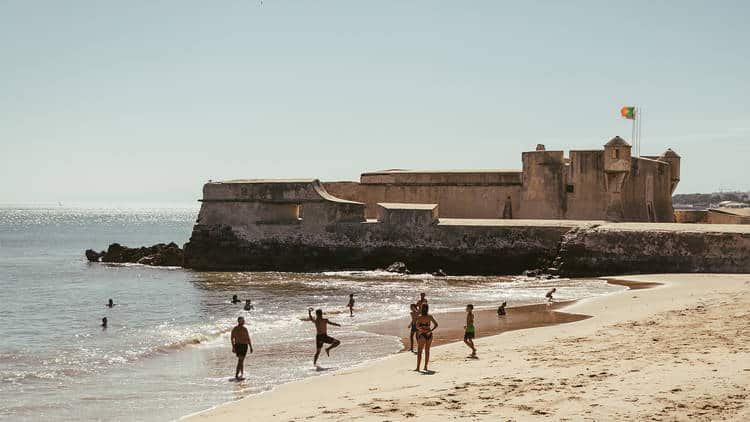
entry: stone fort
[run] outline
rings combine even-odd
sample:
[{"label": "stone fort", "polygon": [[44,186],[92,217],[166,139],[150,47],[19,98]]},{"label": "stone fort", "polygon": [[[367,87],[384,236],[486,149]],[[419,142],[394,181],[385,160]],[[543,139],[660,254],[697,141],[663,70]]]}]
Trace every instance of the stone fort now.
[{"label": "stone fort", "polygon": [[619,137],[614,137],[599,150],[571,150],[567,159],[562,151],[547,151],[543,145],[522,154],[522,170],[465,170],[443,171],[389,170],[363,173],[359,181],[323,182],[325,190],[335,197],[365,204],[365,218],[372,219],[377,217],[377,203],[417,203],[438,205],[440,217],[473,219],[556,219],[649,222],[674,222],[674,215],[671,197],[680,179],[680,157],[669,148],[659,156],[631,156],[631,145]]}]

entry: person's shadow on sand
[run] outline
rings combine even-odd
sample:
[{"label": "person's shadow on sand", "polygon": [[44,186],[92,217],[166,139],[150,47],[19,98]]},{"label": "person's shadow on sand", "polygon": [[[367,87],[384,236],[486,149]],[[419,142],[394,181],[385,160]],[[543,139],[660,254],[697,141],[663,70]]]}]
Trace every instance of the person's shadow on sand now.
[{"label": "person's shadow on sand", "polygon": [[425,375],[432,375],[436,374],[436,371],[432,370],[428,370],[424,371],[420,371],[420,374]]},{"label": "person's shadow on sand", "polygon": [[315,371],[320,372],[329,371],[335,368],[333,368],[317,366],[315,367]]}]

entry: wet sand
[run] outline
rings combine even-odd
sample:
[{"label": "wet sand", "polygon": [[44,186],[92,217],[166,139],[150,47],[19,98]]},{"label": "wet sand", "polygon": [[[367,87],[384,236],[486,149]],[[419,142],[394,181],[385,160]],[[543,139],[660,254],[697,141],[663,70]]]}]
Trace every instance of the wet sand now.
[{"label": "wet sand", "polygon": [[[476,339],[499,334],[504,332],[572,322],[590,318],[586,315],[567,313],[556,310],[570,305],[576,301],[562,301],[549,304],[537,304],[506,308],[506,316],[497,316],[497,309],[483,309],[474,311],[476,332]],[[463,341],[466,313],[459,311],[454,312],[438,313],[432,314],[440,326],[434,333],[433,346],[459,341]],[[409,326],[410,318],[406,317],[395,320],[364,326],[364,330],[378,334],[400,337],[405,351],[409,350],[410,338]]]},{"label": "wet sand", "polygon": [[226,404],[194,416],[190,419],[217,422],[247,420],[249,414],[261,420],[295,421],[324,419],[337,421],[430,420],[693,420],[750,420],[750,294],[750,274],[669,274],[617,277],[628,282],[660,283],[656,288],[624,291],[605,296],[580,300],[566,307],[565,311],[593,317],[565,324],[505,332],[475,340],[481,356],[478,360],[466,358],[466,346],[459,342],[433,347],[429,374],[412,371],[415,358],[409,353],[400,353],[378,362],[284,385],[269,393]]}]

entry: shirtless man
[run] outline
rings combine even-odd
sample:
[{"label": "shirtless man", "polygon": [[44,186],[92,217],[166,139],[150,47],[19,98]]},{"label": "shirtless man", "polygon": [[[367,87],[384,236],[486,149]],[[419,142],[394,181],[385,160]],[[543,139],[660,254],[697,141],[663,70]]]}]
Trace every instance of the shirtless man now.
[{"label": "shirtless man", "polygon": [[316,309],[316,318],[313,318],[312,314],[313,308],[308,308],[309,320],[314,323],[317,332],[316,339],[316,352],[314,356],[314,365],[317,366],[317,362],[321,349],[325,343],[331,345],[325,349],[328,356],[330,356],[330,350],[340,345],[340,341],[327,335],[327,325],[331,325],[340,327],[341,325],[330,321],[326,318],[323,318],[323,313],[322,309]]},{"label": "shirtless man", "polygon": [[245,305],[243,309],[246,311],[254,310],[254,305],[251,304],[251,300],[249,299],[247,299],[245,303]]},{"label": "shirtless man", "polygon": [[423,292],[421,293],[420,294],[420,298],[417,302],[416,304],[418,312],[420,309],[421,311],[422,305],[427,303],[426,295],[427,294]]},{"label": "shirtless man", "polygon": [[350,317],[353,317],[353,309],[355,302],[354,295],[352,292],[349,296],[349,301],[347,305],[350,311]]},{"label": "shirtless man", "polygon": [[231,337],[232,351],[237,355],[238,359],[236,370],[235,378],[237,381],[244,379],[244,360],[249,347],[250,354],[253,350],[249,333],[247,329],[244,325],[245,322],[243,317],[238,317],[238,325],[233,328],[231,332]]},{"label": "shirtless man", "polygon": [[464,338],[464,342],[472,351],[471,358],[476,358],[476,349],[473,342],[475,335],[473,308],[474,308],[473,304],[469,304],[466,308],[466,321]]},{"label": "shirtless man", "polygon": [[554,300],[553,297],[553,293],[557,292],[556,291],[556,288],[552,288],[551,290],[547,292],[545,296],[548,300],[548,306]]}]

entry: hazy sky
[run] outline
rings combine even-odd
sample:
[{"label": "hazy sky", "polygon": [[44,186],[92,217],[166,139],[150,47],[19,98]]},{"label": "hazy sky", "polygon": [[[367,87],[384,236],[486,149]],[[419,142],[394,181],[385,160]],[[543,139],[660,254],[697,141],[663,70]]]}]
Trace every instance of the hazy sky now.
[{"label": "hazy sky", "polygon": [[679,193],[750,188],[750,53],[750,1],[601,2],[463,1],[249,1],[0,1],[0,199],[2,203],[76,201],[192,201],[200,197],[202,183],[209,179],[264,177],[316,177],[325,180],[356,180],[362,171],[391,168],[520,168],[520,153],[544,142],[548,149],[596,149],[614,135],[630,138],[630,123],[618,117],[621,105],[641,105],[645,111],[643,154],[657,154],[670,146],[684,157]]}]

